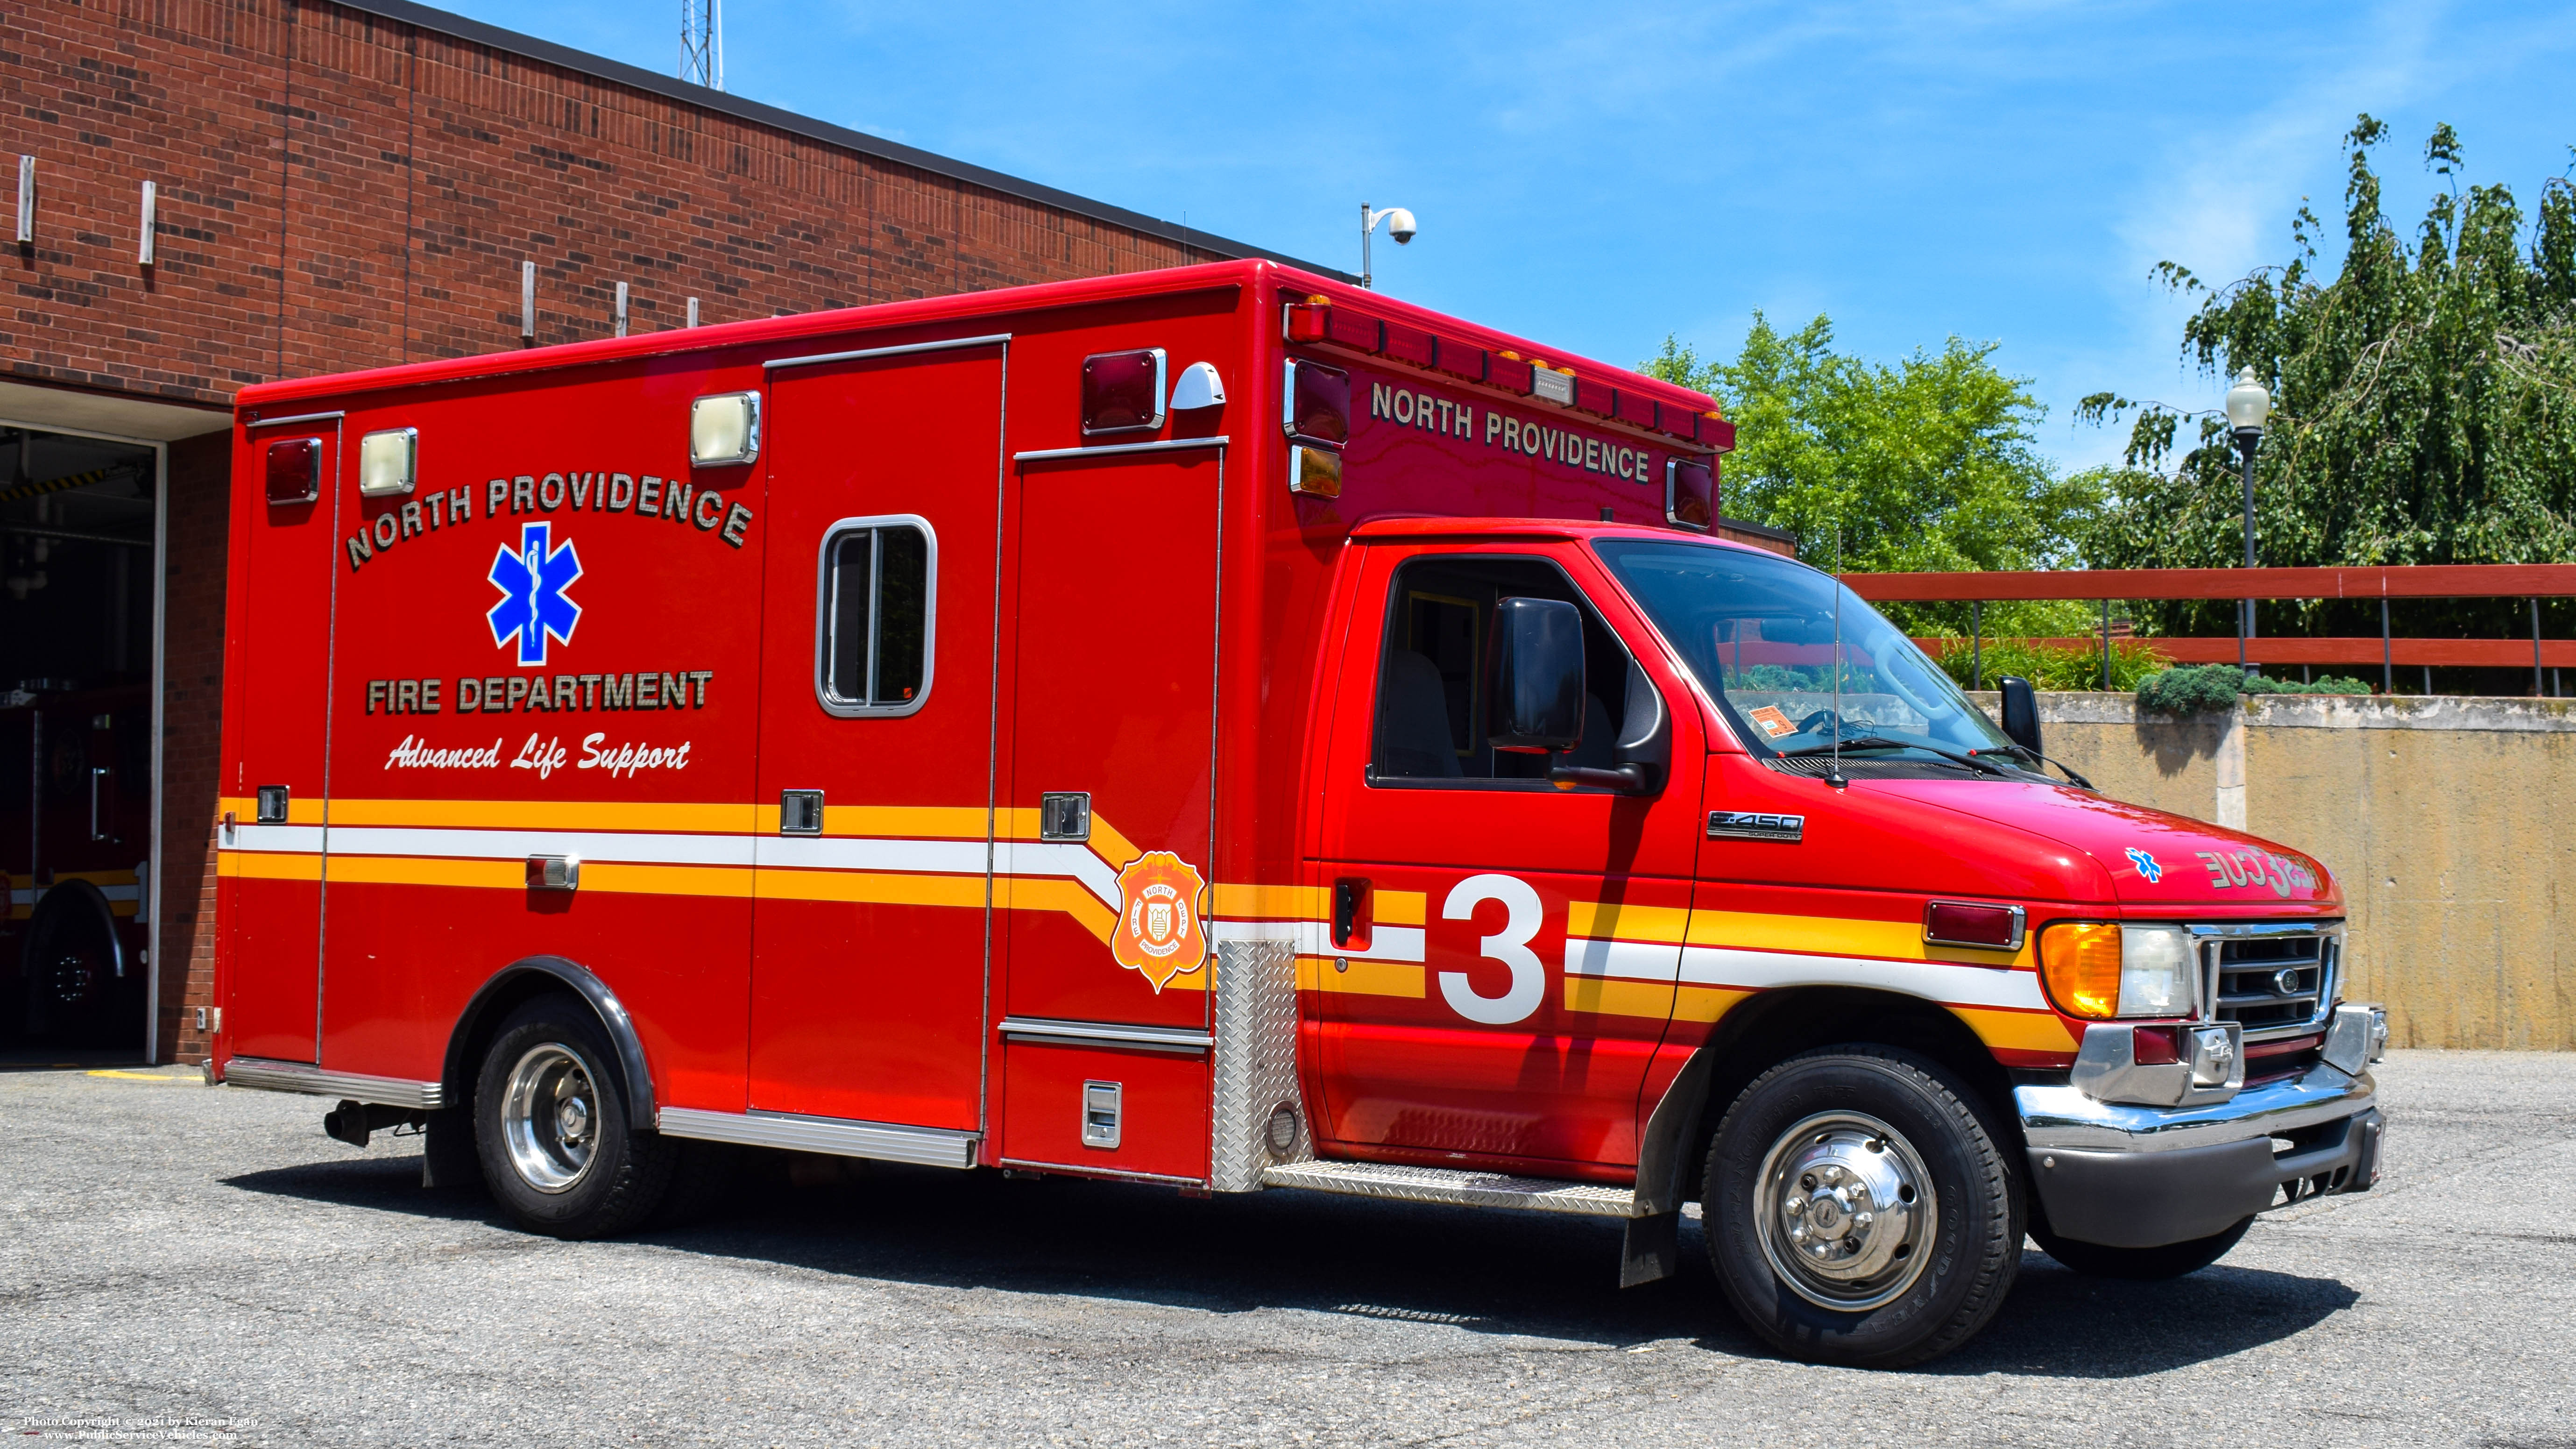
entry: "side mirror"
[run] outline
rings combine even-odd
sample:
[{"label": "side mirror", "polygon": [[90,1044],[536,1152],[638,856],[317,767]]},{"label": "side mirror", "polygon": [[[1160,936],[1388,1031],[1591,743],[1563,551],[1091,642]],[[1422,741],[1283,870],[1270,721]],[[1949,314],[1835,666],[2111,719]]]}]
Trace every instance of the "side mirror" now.
[{"label": "side mirror", "polygon": [[1486,697],[1489,702],[1489,743],[1497,750],[1526,753],[1563,753],[1580,743],[1585,688],[1583,623],[1579,609],[1571,602],[1523,597],[1503,598],[1496,607],[1486,663]]},{"label": "side mirror", "polygon": [[1629,666],[1624,725],[1613,747],[1613,768],[1603,769],[1554,764],[1548,779],[1561,790],[1590,785],[1633,795],[1660,794],[1669,775],[1672,726],[1662,698],[1640,667]]},{"label": "side mirror", "polygon": [[2041,731],[2034,689],[2028,680],[2015,676],[2002,676],[1998,681],[2001,698],[2001,730],[2015,743],[2034,754],[2041,752]]}]

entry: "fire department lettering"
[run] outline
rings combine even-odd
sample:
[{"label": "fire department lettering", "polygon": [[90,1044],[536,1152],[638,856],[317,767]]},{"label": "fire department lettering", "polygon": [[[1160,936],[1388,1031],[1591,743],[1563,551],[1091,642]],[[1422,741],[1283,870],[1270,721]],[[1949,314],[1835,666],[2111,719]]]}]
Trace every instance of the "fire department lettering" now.
[{"label": "fire department lettering", "polygon": [[687,670],[468,677],[449,682],[438,678],[368,680],[365,685],[364,714],[440,714],[444,699],[452,698],[454,714],[702,709],[708,705],[715,670]]},{"label": "fire department lettering", "polygon": [[1176,976],[1199,970],[1208,949],[1200,911],[1206,883],[1196,869],[1171,852],[1153,851],[1129,863],[1118,875],[1122,911],[1111,937],[1112,954],[1120,965],[1143,973],[1158,993]]}]

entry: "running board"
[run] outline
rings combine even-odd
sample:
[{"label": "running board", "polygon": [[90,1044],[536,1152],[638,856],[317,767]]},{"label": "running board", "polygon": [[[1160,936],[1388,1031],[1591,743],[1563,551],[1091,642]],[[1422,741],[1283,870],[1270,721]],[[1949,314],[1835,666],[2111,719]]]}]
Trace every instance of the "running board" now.
[{"label": "running board", "polygon": [[340,1098],[419,1111],[437,1111],[445,1105],[442,1083],[323,1070],[312,1064],[235,1056],[227,1064],[223,1083],[244,1088]]},{"label": "running board", "polygon": [[1631,1219],[1654,1216],[1629,1187],[1462,1170],[1346,1161],[1312,1161],[1266,1168],[1262,1176],[1265,1187],[1299,1188],[1390,1200],[1524,1210]]},{"label": "running board", "polygon": [[733,1113],[666,1107],[657,1112],[656,1128],[664,1135],[738,1144],[958,1169],[973,1167],[980,1139],[978,1134],[910,1126],[765,1112]]}]

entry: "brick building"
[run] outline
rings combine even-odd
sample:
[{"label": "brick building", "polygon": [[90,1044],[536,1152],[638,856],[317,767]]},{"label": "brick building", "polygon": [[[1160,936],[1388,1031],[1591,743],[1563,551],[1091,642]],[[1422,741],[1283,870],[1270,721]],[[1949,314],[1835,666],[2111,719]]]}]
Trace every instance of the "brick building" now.
[{"label": "brick building", "polygon": [[[0,1045],[67,1041],[167,1060],[200,1053],[196,1007],[209,999],[230,395],[257,381],[606,336],[653,329],[1271,253],[398,0],[42,0],[0,17],[1,185],[10,189],[10,300],[0,319],[0,496],[0,824],[13,902],[0,943]],[[74,899],[102,921],[91,938]]]}]

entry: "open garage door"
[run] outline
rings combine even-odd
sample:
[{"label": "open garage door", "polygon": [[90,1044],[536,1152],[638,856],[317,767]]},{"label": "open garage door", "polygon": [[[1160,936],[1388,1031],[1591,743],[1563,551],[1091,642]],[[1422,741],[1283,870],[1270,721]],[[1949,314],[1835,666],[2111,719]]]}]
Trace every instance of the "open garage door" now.
[{"label": "open garage door", "polygon": [[0,1054],[19,1058],[76,1053],[139,1058],[147,1048],[150,881],[154,785],[155,546],[161,453],[151,446],[0,425],[0,868],[7,872],[8,911],[0,927]]}]

